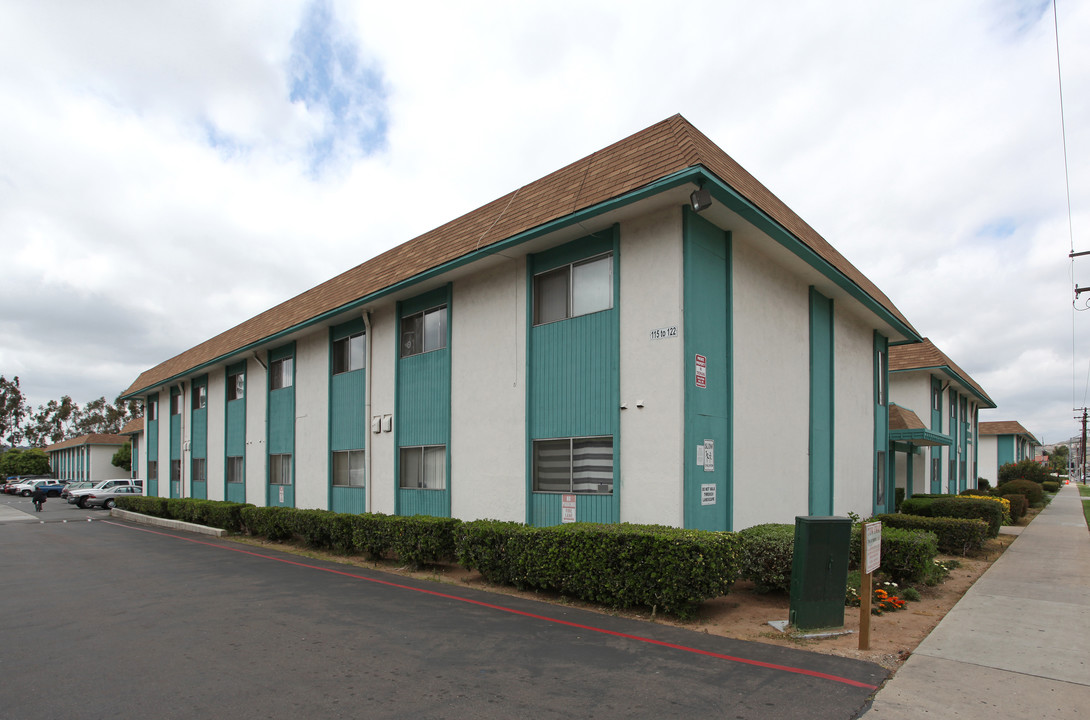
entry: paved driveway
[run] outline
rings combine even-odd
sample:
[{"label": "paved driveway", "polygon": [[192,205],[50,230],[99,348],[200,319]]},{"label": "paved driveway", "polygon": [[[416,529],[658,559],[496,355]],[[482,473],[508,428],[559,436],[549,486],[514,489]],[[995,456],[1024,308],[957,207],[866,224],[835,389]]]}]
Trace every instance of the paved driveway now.
[{"label": "paved driveway", "polygon": [[[42,514],[24,522],[0,522],[0,557],[5,611],[0,619],[0,718],[345,718],[368,717],[473,718],[692,717],[757,718],[853,718],[886,674],[874,664],[706,635],[702,633],[475,591],[456,585],[424,582],[184,533],[145,528],[51,501]],[[4,499],[6,518],[23,502]]]}]

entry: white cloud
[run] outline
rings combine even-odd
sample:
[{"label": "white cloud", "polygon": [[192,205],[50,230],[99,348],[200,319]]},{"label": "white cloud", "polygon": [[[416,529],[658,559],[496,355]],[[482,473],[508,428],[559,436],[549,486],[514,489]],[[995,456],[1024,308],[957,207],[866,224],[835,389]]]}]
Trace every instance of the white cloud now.
[{"label": "white cloud", "polygon": [[[885,3],[698,3],[679,8],[661,3],[560,0],[546,4],[484,2],[330,3],[327,39],[346,59],[329,67],[356,104],[340,117],[329,103],[291,100],[303,23],[315,7],[305,2],[70,3],[14,0],[0,7],[0,201],[0,240],[5,258],[0,373],[19,375],[36,404],[68,392],[80,401],[119,392],[143,369],[359,262],[670,115],[680,111],[824,235],[888,294],[917,327],[975,377],[999,404],[996,419],[1016,419],[1049,439],[1074,431],[1067,405],[1082,398],[1090,346],[1090,312],[1076,316],[1076,369],[1071,368],[1070,263],[1050,2]],[[1090,32],[1090,6],[1060,2],[1059,14],[1076,246],[1085,241],[1090,212],[1090,48],[1078,41]],[[315,172],[314,146],[331,136],[337,163]],[[352,142],[373,129],[374,118],[386,118],[384,143]],[[1089,258],[1075,264],[1074,282],[1090,286]],[[382,88],[366,101],[356,96],[378,77]],[[428,203],[407,203],[407,195],[427,190]]]}]

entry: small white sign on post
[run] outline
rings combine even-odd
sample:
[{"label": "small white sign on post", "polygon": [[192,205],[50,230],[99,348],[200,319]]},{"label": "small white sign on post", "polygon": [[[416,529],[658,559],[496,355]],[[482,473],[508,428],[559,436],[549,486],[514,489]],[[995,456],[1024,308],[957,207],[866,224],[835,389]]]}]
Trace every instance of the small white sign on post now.
[{"label": "small white sign on post", "polygon": [[563,494],[561,507],[562,513],[562,523],[572,523],[576,522],[576,494]]},{"label": "small white sign on post", "polygon": [[864,570],[868,574],[872,573],[880,567],[881,561],[881,538],[882,522],[864,523],[864,556],[863,560]]},{"label": "small white sign on post", "polygon": [[701,505],[706,506],[715,505],[717,500],[717,484],[701,484]]}]

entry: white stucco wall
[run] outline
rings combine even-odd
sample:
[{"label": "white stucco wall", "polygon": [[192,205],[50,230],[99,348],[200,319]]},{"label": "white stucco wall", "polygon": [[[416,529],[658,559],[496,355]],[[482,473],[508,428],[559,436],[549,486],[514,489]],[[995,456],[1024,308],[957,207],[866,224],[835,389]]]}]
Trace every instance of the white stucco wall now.
[{"label": "white stucco wall", "polygon": [[[683,366],[682,287],[683,259],[680,208],[671,208],[621,225],[620,258],[620,401],[629,408],[620,414],[620,520],[626,522],[683,525],[684,370]],[[680,328],[677,337],[651,340],[650,330],[673,326]]]},{"label": "white stucco wall", "polygon": [[998,478],[998,440],[996,435],[980,435],[979,440],[978,463],[978,476],[988,479],[992,487],[996,487]]},{"label": "white stucco wall", "polygon": [[129,472],[112,464],[113,455],[120,449],[121,445],[109,446],[90,445],[89,449],[90,461],[90,480],[97,482],[110,479],[124,479],[129,477]]},{"label": "white stucco wall", "polygon": [[797,277],[788,274],[736,234],[733,249],[734,458],[733,465],[734,506],[733,530],[768,522],[792,522],[795,515],[806,515],[808,510],[809,378],[809,285]]},{"label": "white stucco wall", "polygon": [[454,283],[452,293],[451,328],[451,470],[450,479],[452,516],[467,520],[487,518],[524,522],[526,518],[526,496],[525,473],[526,460],[525,369],[526,326],[525,296],[526,276],[525,258],[518,258]]},{"label": "white stucco wall", "polygon": [[851,511],[865,518],[872,514],[874,498],[875,418],[874,369],[874,329],[864,325],[853,315],[846,312],[838,302],[834,302],[833,317],[834,366],[834,474],[833,513],[844,517]]},{"label": "white stucco wall", "polygon": [[245,488],[247,502],[257,505],[266,505],[266,490],[267,471],[266,440],[267,369],[251,355],[246,362],[245,394],[246,412]]},{"label": "white stucco wall", "polygon": [[[931,416],[931,374],[926,370],[916,372],[898,372],[890,374],[890,401],[915,413],[926,427],[930,430]],[[931,493],[930,476],[931,451],[930,447],[923,447],[919,453],[913,456],[913,493]],[[907,453],[896,452],[896,488],[907,488]]]},{"label": "white stucco wall", "polygon": [[[371,417],[390,415],[394,424],[395,402],[394,385],[396,353],[398,335],[395,314],[395,307],[392,303],[373,310],[371,318],[370,358],[371,368],[368,395],[371,405]],[[394,514],[395,502],[396,480],[394,476],[394,458],[393,431],[368,434],[369,465],[368,488],[368,509],[373,512]]]},{"label": "white stucco wall", "polygon": [[294,446],[295,478],[295,506],[301,508],[316,508],[325,509],[329,507],[329,388],[330,376],[329,353],[330,345],[328,329],[324,327],[297,340],[295,347],[295,439]]}]

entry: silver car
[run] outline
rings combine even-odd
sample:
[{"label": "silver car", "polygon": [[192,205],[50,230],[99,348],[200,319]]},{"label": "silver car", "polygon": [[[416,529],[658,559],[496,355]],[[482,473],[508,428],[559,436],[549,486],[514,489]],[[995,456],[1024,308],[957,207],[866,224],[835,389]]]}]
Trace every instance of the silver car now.
[{"label": "silver car", "polygon": [[89,494],[85,495],[82,507],[96,507],[100,506],[107,509],[111,509],[116,506],[116,498],[137,495],[142,495],[142,488],[135,485],[117,485],[106,489],[98,490],[94,490]]},{"label": "silver car", "polygon": [[[86,500],[87,496],[98,491],[104,491],[109,490],[117,486],[124,486],[133,485],[132,481],[125,479],[113,479],[102,481],[91,487],[73,491],[69,494],[68,503],[75,504],[82,509],[87,507]],[[142,480],[138,482],[142,485]]]}]

